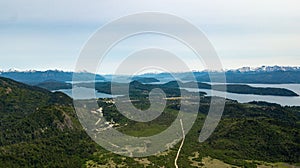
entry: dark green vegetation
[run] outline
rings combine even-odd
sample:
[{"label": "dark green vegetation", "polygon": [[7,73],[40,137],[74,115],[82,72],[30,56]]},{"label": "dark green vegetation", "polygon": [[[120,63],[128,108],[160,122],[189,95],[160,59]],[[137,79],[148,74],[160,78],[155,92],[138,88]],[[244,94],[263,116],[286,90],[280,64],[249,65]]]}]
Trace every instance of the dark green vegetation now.
[{"label": "dark green vegetation", "polygon": [[[179,167],[191,167],[189,159],[196,152],[200,153],[200,158],[209,156],[223,161],[229,164],[244,167],[255,167],[261,163],[258,161],[273,162],[284,162],[292,164],[300,164],[300,107],[281,107],[280,105],[263,102],[252,102],[248,104],[241,104],[234,101],[228,100],[226,106],[222,120],[213,134],[205,143],[198,143],[198,137],[209,108],[210,98],[203,98],[197,120],[192,129],[188,134],[185,142],[179,162]],[[156,134],[167,128],[172,122],[176,116],[178,107],[178,100],[168,101],[168,106],[162,116],[148,123],[142,123],[130,121],[123,116],[119,114],[113,105],[104,101],[99,101],[100,106],[104,107],[104,115],[109,121],[112,117],[116,121],[121,124],[120,128],[116,128],[120,131],[133,136],[148,136]],[[169,151],[167,156],[153,156],[147,158],[151,163],[155,167],[167,165],[167,167],[173,167],[173,160],[176,154],[179,144]],[[130,159],[122,162],[122,157],[110,155],[107,159],[112,160],[116,163],[128,165],[134,165]],[[102,165],[104,163],[97,156],[102,157],[107,154],[99,153],[95,155],[94,161]],[[143,106],[144,101],[135,102],[136,107]]]},{"label": "dark green vegetation", "polygon": [[[6,77],[18,81],[32,85],[36,85],[49,90],[70,89],[72,85],[64,82],[73,80],[73,73],[69,72],[57,71],[49,70],[47,71],[37,71],[19,72],[15,71],[11,72],[4,72],[0,73],[0,76]],[[300,83],[300,75],[299,70],[288,70],[284,71],[280,70],[274,71],[253,71],[247,72],[233,71],[229,71],[225,72],[226,78],[227,83],[262,83],[266,84],[273,83],[271,84],[290,83]],[[251,87],[247,85],[237,85],[227,84],[227,91],[231,93],[244,94],[266,95],[281,96],[299,96],[292,91],[286,89],[280,88],[267,88]],[[159,74],[136,76],[132,78],[133,81],[137,81],[144,84],[153,82],[159,82],[158,78],[159,79],[165,79],[174,80],[171,74],[167,73],[163,73]],[[198,82],[200,89],[211,89],[211,86],[200,82],[210,82],[210,78],[208,72],[192,72]],[[82,72],[80,73],[76,73],[74,80],[82,81],[105,80],[104,76],[96,75],[86,72]],[[190,73],[179,73],[175,75],[184,80],[191,80],[194,79],[190,77]],[[99,82],[95,84],[98,91],[104,90],[101,86],[106,86],[108,82]],[[211,74],[217,82],[221,78],[222,74],[218,72],[211,72]],[[222,90],[220,85],[215,85],[214,90]],[[87,85],[85,84],[78,84],[78,86],[83,85]],[[91,82],[90,86],[95,86]],[[169,87],[167,84],[163,87]],[[150,83],[147,87],[151,87]],[[108,89],[105,89],[105,93],[106,93]]]},{"label": "dark green vegetation", "polygon": [[[246,85],[237,85],[229,84],[225,86],[227,87],[227,92],[234,93],[243,94],[247,94],[264,95],[282,96],[299,96],[299,95],[292,91],[284,88],[269,88],[253,87]],[[216,85],[216,90],[218,90],[219,85]]]},{"label": "dark green vegetation", "polygon": [[[231,164],[240,165],[246,164],[240,160],[258,160],[272,162],[276,162],[280,161],[290,163],[300,163],[300,125],[299,121],[300,117],[300,107],[282,107],[278,105],[256,102],[248,104],[241,104],[234,102],[228,102],[226,105],[223,117],[218,127],[209,140],[205,142],[200,150],[214,158],[217,158]],[[205,114],[205,106],[199,111]]]},{"label": "dark green vegetation", "polygon": [[[263,95],[280,96],[300,96],[293,91],[283,88],[270,88],[256,87],[252,87],[247,85],[239,84],[232,84],[222,85],[220,84],[216,85],[212,85],[205,83],[186,82],[188,83],[180,83],[181,86],[187,88],[192,88],[207,89],[211,89],[219,91],[224,91],[224,87],[228,93],[245,94]],[[74,85],[82,87],[94,88],[95,87],[97,91],[104,93],[111,94],[111,84],[118,89],[116,90],[126,90],[126,84],[122,83],[100,82],[94,83],[79,83]],[[133,81],[130,83],[139,89],[149,90],[148,91],[154,88],[163,88],[163,90],[173,94],[179,87],[176,81],[172,81],[164,84],[145,84],[145,82],[137,81]],[[53,81],[48,81],[35,85],[49,90],[69,89],[73,88],[71,84],[61,82]],[[176,93],[179,94],[179,92]]]},{"label": "dark green vegetation", "polygon": [[0,130],[0,167],[79,167],[84,164],[85,160],[95,151],[95,144],[89,138],[82,129],[73,110],[72,104],[72,100],[68,97],[61,93],[52,93],[46,90],[35,87],[29,86],[9,80],[10,79],[0,78]]},{"label": "dark green vegetation", "polygon": [[[211,89],[220,91],[224,91],[223,87],[224,88],[228,89],[226,91],[231,93],[244,94],[266,95],[279,96],[299,96],[294,92],[290,90],[282,88],[271,88],[253,87],[246,85],[237,85],[233,84],[221,85],[220,84],[216,85],[212,85],[204,83],[199,83],[189,82],[187,83],[180,83],[181,86],[185,88],[193,88],[197,87],[200,89]],[[174,95],[178,95],[180,94],[178,88],[179,86],[176,81],[172,81],[164,84],[141,84],[143,83],[137,81],[133,81],[130,86],[134,85],[134,88],[145,90],[149,91],[155,88],[159,88],[163,89],[166,93],[172,93],[174,97]],[[82,83],[77,85],[79,86],[86,87],[95,87],[97,91],[104,93],[111,94],[111,86],[112,84],[109,82],[96,82],[95,85],[87,83]],[[113,82],[113,86],[118,89],[115,90],[127,90],[125,84],[119,83],[114,83]],[[206,93],[201,92],[204,94]]]},{"label": "dark green vegetation", "polygon": [[50,81],[45,81],[36,85],[35,86],[50,90],[50,91],[64,89],[72,89],[72,84],[63,82],[61,82],[53,80],[48,80]]},{"label": "dark green vegetation", "polygon": [[[248,85],[238,84],[225,84],[227,85],[219,84],[212,85],[205,83],[198,83],[198,88],[201,89],[211,89],[219,91],[224,91],[224,88],[226,88],[226,91],[230,93],[245,94],[263,95],[282,96],[299,96],[299,95],[292,91],[284,88],[270,88],[256,87],[252,87]],[[182,85],[185,87],[190,87],[191,84],[193,84],[193,82],[189,82]]]},{"label": "dark green vegetation", "polygon": [[[151,167],[163,166],[168,167],[174,167],[174,160],[179,144],[178,144],[162,155],[147,157],[145,163],[133,158],[129,158],[113,154],[99,147],[86,135],[78,121],[72,106],[72,100],[68,97],[61,93],[52,93],[44,89],[25,85],[5,78],[0,78],[0,127],[1,131],[0,138],[0,167],[83,167],[89,165],[106,165],[110,167],[124,166],[133,167],[143,167],[147,165]],[[198,137],[209,108],[210,97],[202,97],[198,118],[191,130],[188,134],[178,161],[179,167],[191,167],[190,157],[194,156],[194,152],[198,152],[200,156],[194,160],[201,162],[201,158],[209,156],[233,165],[245,167],[257,167],[258,161],[275,162],[283,162],[293,164],[300,164],[300,107],[283,107],[279,105],[263,102],[253,102],[246,104],[241,104],[235,101],[228,100],[221,122],[211,137],[203,143],[198,143]],[[146,123],[134,122],[126,118],[117,111],[110,99],[99,99],[99,106],[103,107],[103,114],[108,121],[112,119],[121,125],[114,128],[133,136],[147,136],[156,134],[167,128],[178,114],[180,99],[170,99],[167,103],[167,107],[162,115],[153,121]],[[138,108],[145,109],[149,107],[147,95],[154,85],[144,85],[139,82],[132,82],[130,86],[131,90],[131,98],[135,100],[134,105]],[[179,91],[177,83],[172,82],[165,85],[158,85],[166,92],[168,97],[177,97]],[[111,83],[107,83],[103,90],[109,92],[108,87]],[[103,88],[98,85],[97,89]]]},{"label": "dark green vegetation", "polygon": [[133,77],[132,79],[133,81],[137,81],[143,83],[147,83],[160,82],[158,79],[154,78],[140,77]]}]

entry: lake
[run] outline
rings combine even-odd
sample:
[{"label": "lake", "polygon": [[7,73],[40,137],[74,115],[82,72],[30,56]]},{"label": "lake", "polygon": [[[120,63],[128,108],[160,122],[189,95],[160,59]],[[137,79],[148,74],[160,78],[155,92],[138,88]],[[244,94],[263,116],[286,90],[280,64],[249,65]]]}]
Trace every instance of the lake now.
[{"label": "lake", "polygon": [[[230,93],[226,92],[226,98],[234,100],[236,100],[241,103],[245,103],[253,101],[264,101],[272,103],[276,103],[281,105],[284,106],[300,106],[300,97],[277,96],[258,95],[246,94],[240,94]],[[254,84],[242,83],[253,87],[266,87],[279,88],[283,88],[291,90],[300,95],[300,84]],[[223,96],[225,92],[216,91],[212,91],[208,89],[184,88],[187,90],[193,92],[197,92],[199,91],[206,92],[208,96]],[[232,84],[234,83],[229,83]]]},{"label": "lake", "polygon": [[119,96],[121,95],[119,95],[113,96],[109,94],[98,92],[95,90],[91,88],[79,87],[75,87],[74,90],[75,96],[73,96],[73,90],[71,89],[64,89],[56,90],[64,93],[73,98],[77,100],[81,99],[85,99],[102,98],[113,98]]},{"label": "lake", "polygon": [[[300,97],[296,97],[276,96],[259,95],[243,94],[227,93],[229,92],[226,93],[226,98],[234,100],[236,100],[241,103],[245,103],[253,101],[264,101],[272,103],[276,103],[285,106],[300,106]],[[95,92],[94,89],[90,88],[78,87],[79,88],[75,88],[76,96],[75,100],[76,99],[91,99],[96,97],[99,98],[111,98],[116,97],[109,94],[102,93],[98,92]],[[285,88],[295,92],[296,93],[300,95],[300,84],[252,84],[242,83],[244,84],[255,87],[266,87],[281,88]],[[185,88],[187,90],[193,92],[197,92],[199,91],[206,92],[208,96],[219,96],[224,97],[224,92],[216,91],[212,91],[207,89]],[[72,89],[63,89],[59,90],[56,90],[62,92],[74,98],[72,95]],[[116,95],[119,96],[121,95]]]}]

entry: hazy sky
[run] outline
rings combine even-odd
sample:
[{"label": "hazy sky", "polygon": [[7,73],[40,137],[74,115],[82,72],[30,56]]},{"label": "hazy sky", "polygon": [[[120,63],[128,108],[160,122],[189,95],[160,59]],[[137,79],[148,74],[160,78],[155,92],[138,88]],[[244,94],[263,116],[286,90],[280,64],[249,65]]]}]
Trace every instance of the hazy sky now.
[{"label": "hazy sky", "polygon": [[[242,66],[283,65],[300,66],[300,0],[213,0],[209,1],[199,0],[192,1],[182,0],[153,0],[149,1],[131,0],[122,1],[110,0],[93,0],[87,1],[65,0],[61,1],[53,0],[0,0],[0,69],[6,70],[12,68],[23,69],[36,69],[41,70],[52,69],[73,70],[81,49],[92,34],[102,26],[110,21],[126,15],[148,11],[169,13],[184,18],[202,30],[215,48],[225,69],[237,68]],[[151,43],[155,43],[161,47],[170,47],[173,43],[173,48],[177,48],[175,43],[168,42],[156,37],[145,36],[130,40],[118,48],[107,60],[107,66],[103,68],[102,73],[110,73],[120,60],[123,53],[128,52],[128,48]],[[193,59],[187,54],[181,53],[195,70],[203,68],[200,64],[193,64]]]}]

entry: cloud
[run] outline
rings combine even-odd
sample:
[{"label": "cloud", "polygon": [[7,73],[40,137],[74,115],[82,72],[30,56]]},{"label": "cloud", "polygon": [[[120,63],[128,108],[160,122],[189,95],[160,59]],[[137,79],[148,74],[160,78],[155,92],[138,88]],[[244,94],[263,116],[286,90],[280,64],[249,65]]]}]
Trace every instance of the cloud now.
[{"label": "cloud", "polygon": [[[1,45],[0,52],[0,66],[8,69],[12,67],[30,69],[40,66],[50,68],[54,65],[56,59],[61,59],[62,63],[58,68],[65,69],[69,69],[73,68],[70,63],[76,62],[79,51],[88,39],[97,29],[110,21],[129,14],[147,11],[153,11],[173,14],[183,18],[194,24],[203,31],[214,46],[223,61],[226,68],[242,66],[246,63],[251,63],[254,67],[256,62],[267,64],[269,60],[276,57],[276,62],[284,64],[300,64],[299,58],[300,48],[300,13],[299,11],[300,1],[296,0],[263,0],[259,1],[247,0],[213,0],[209,1],[205,0],[189,0],[185,1],[179,0],[157,0],[147,1],[129,0],[125,1],[117,0],[92,0],[88,1],[78,0],[66,0],[62,1],[54,0],[12,0],[8,1],[0,1],[0,41]],[[13,60],[27,60],[31,59],[31,64],[27,64]],[[161,24],[169,24],[170,27],[176,27],[180,32],[180,26],[175,26],[166,21]],[[284,59],[285,53],[289,59]],[[149,24],[149,20],[144,21]]]}]

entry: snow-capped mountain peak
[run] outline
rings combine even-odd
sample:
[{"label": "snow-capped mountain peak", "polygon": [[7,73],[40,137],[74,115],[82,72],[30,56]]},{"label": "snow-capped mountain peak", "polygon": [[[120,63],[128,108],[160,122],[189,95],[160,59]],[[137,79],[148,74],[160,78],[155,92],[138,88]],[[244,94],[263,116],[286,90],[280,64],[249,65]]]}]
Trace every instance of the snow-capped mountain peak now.
[{"label": "snow-capped mountain peak", "polygon": [[234,70],[231,71],[244,72],[266,72],[283,71],[300,71],[300,67],[283,66],[279,66],[275,65],[277,66],[263,66],[255,68],[248,67],[244,67]]}]

